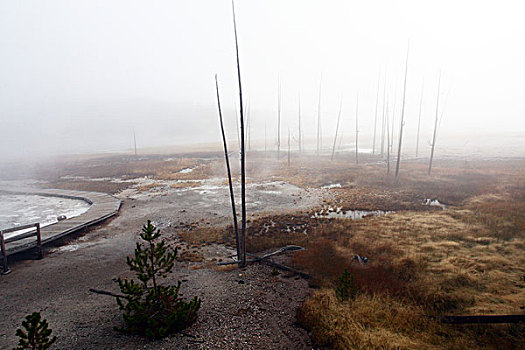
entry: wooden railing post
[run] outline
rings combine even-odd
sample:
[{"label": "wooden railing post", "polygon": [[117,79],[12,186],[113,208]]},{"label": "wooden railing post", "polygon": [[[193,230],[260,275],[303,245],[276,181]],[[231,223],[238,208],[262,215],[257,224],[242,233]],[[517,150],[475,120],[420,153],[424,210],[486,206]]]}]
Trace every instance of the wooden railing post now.
[{"label": "wooden railing post", "polygon": [[41,236],[40,223],[37,223],[36,226],[37,244],[38,254],[38,258],[41,259],[43,258],[43,253]]},{"label": "wooden railing post", "polygon": [[6,274],[10,272],[7,261],[7,255],[4,238],[4,235],[2,231],[0,231],[0,238],[1,250],[3,258],[3,274]]}]

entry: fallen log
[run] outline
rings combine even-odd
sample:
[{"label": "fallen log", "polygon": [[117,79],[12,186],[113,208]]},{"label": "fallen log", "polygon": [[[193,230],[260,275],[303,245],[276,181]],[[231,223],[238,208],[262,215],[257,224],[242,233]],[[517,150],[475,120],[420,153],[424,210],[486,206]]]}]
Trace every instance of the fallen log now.
[{"label": "fallen log", "polygon": [[246,254],[252,258],[256,258],[254,262],[259,262],[281,270],[291,272],[296,274],[306,279],[310,279],[311,277],[310,275],[292,268],[272,261],[267,258],[269,257],[260,257],[254,254],[248,253]]},{"label": "fallen log", "polygon": [[111,296],[121,298],[125,298],[125,296],[123,295],[110,292],[101,290],[97,290],[97,289],[90,288],[89,291],[90,292],[98,294]]}]

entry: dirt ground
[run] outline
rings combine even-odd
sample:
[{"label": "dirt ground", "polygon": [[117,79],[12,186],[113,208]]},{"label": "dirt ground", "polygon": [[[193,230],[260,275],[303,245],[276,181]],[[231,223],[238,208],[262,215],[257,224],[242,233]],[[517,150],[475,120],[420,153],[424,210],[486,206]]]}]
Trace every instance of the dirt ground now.
[{"label": "dirt ground", "polygon": [[[183,251],[200,251],[209,265],[220,259],[227,259],[235,252],[221,245],[191,248],[180,242],[179,232],[198,225],[223,225],[231,220],[228,191],[221,180],[212,178],[194,188],[180,188],[164,184],[143,188],[143,182],[125,184],[127,189],[117,194],[124,202],[118,216],[84,234],[70,239],[61,246],[47,248],[44,260],[34,260],[29,256],[15,257],[11,265],[12,273],[0,277],[0,294],[3,301],[0,306],[2,325],[0,332],[0,348],[10,348],[16,345],[15,331],[25,316],[34,311],[40,311],[58,338],[57,347],[65,349],[211,349],[290,349],[313,348],[305,330],[295,325],[295,311],[308,294],[308,283],[295,276],[281,274],[274,276],[268,266],[251,265],[242,270],[234,269],[195,268],[199,264],[191,262],[178,262],[170,281],[183,280],[182,292],[188,297],[199,296],[202,300],[198,321],[184,332],[159,341],[151,341],[117,332],[113,328],[122,324],[121,314],[114,298],[89,292],[90,288],[118,292],[116,277],[131,276],[124,257],[132,254],[141,227],[149,218],[157,225],[171,244],[180,246]],[[287,183],[269,181],[263,184],[251,185],[250,214],[287,211],[290,207],[308,210],[319,203],[320,195],[314,191],[306,191]],[[87,181],[93,190],[103,189],[110,181]],[[77,179],[62,181],[62,187],[73,184]],[[50,184],[40,183],[44,188]]]},{"label": "dirt ground", "polygon": [[[0,329],[0,349],[16,346],[15,332],[25,315],[38,310],[47,319],[58,338],[57,348],[73,349],[312,349],[314,345],[307,331],[296,324],[296,312],[313,293],[305,280],[289,274],[275,275],[269,267],[256,264],[243,269],[214,267],[216,262],[231,259],[234,249],[223,236],[231,222],[229,195],[221,153],[132,157],[114,156],[62,161],[47,167],[3,175],[8,180],[17,182],[35,179],[34,186],[108,192],[122,199],[123,204],[118,216],[84,234],[70,238],[61,245],[47,248],[44,260],[34,260],[27,256],[14,257],[11,274],[0,277],[0,317],[3,325]],[[339,220],[317,219],[312,217],[321,210],[337,212],[376,210],[400,213],[360,224],[376,233],[367,223],[386,222],[385,229],[394,226],[389,222],[399,220],[399,232],[407,232],[405,241],[412,237],[412,229],[405,219],[414,213],[441,213],[444,207],[464,207],[470,198],[500,191],[518,195],[523,192],[523,178],[516,169],[524,168],[523,159],[479,161],[437,160],[433,177],[426,176],[426,164],[418,159],[409,162],[410,174],[403,167],[399,182],[385,174],[385,164],[376,157],[363,155],[359,166],[355,165],[352,158],[341,156],[333,163],[329,159],[294,155],[291,168],[269,155],[254,154],[249,158],[247,194],[249,247],[260,250],[285,244],[287,234],[296,242],[315,244],[308,235],[312,233],[336,239],[344,234],[345,251],[358,246],[364,252],[373,245],[364,234],[361,242],[352,241],[356,228]],[[187,297],[199,296],[203,301],[197,322],[183,332],[159,341],[151,341],[117,332],[113,328],[121,325],[122,319],[114,298],[89,292],[90,288],[118,292],[115,278],[131,276],[124,257],[132,254],[141,227],[149,219],[160,228],[170,245],[181,247],[181,259],[169,281],[183,280],[182,292]],[[198,235],[206,236],[219,231],[218,236],[205,245]],[[397,233],[386,230],[383,238],[397,237]],[[501,175],[508,179],[497,186],[495,180]],[[439,200],[439,206],[427,205],[434,200]],[[291,256],[282,258],[288,263]]]}]

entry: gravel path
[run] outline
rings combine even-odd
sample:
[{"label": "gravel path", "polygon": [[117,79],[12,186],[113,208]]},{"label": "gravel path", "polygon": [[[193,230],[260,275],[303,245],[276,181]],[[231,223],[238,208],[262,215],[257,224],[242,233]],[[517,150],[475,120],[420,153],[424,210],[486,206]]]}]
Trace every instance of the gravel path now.
[{"label": "gravel path", "polygon": [[[15,332],[25,315],[38,310],[47,319],[58,338],[57,347],[64,349],[294,349],[310,349],[312,345],[306,331],[295,325],[295,310],[309,293],[306,281],[285,275],[273,276],[269,267],[255,264],[243,270],[218,271],[207,268],[195,269],[184,263],[178,263],[171,279],[183,279],[183,292],[188,298],[198,294],[203,300],[198,321],[182,334],[177,334],[160,341],[149,341],[135,336],[123,335],[112,328],[121,325],[121,315],[114,298],[90,293],[89,288],[118,292],[118,287],[113,279],[130,275],[124,257],[132,254],[138,232],[148,218],[159,223],[167,237],[175,237],[180,226],[204,219],[212,224],[223,224],[228,222],[227,194],[219,193],[214,202],[201,196],[211,194],[186,191],[187,195],[173,193],[133,200],[124,198],[122,209],[118,217],[60,248],[48,249],[44,260],[21,260],[13,262],[11,275],[0,276],[0,318],[2,322],[0,329],[0,348],[13,348],[16,344]],[[266,212],[292,207],[300,210],[313,206],[319,201],[318,196],[287,185],[273,193],[267,191],[258,198],[258,211]]]}]

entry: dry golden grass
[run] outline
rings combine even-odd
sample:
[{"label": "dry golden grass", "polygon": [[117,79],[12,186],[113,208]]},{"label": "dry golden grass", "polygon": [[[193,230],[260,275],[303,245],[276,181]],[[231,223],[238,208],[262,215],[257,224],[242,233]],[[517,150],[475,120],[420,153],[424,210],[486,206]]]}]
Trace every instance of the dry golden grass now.
[{"label": "dry golden grass", "polygon": [[[524,325],[447,326],[438,323],[429,316],[457,314],[520,314],[525,303],[525,180],[523,162],[471,163],[467,166],[441,164],[430,177],[425,175],[425,165],[406,163],[399,181],[386,176],[382,165],[355,166],[347,159],[329,160],[303,157],[297,166],[273,168],[266,163],[254,161],[247,166],[253,181],[281,178],[303,187],[318,187],[332,183],[341,183],[342,189],[332,189],[324,204],[350,209],[395,210],[392,214],[355,221],[344,219],[312,219],[309,214],[279,215],[256,219],[248,224],[248,250],[254,252],[288,244],[306,245],[307,250],[297,253],[291,262],[294,267],[305,270],[313,276],[312,285],[321,288],[306,300],[298,315],[299,322],[312,332],[313,339],[319,345],[337,349],[438,349],[525,348]],[[233,244],[233,230],[229,228],[192,229],[184,238],[193,243],[213,242]],[[359,292],[355,301],[338,303],[333,291],[338,279],[346,268],[353,274]],[[447,210],[421,205],[425,198],[436,198],[447,205]],[[351,261],[355,253],[370,258],[365,268]]]},{"label": "dry golden grass", "polygon": [[299,309],[297,317],[299,322],[310,330],[317,345],[333,349],[472,349],[482,349],[486,348],[505,349],[516,349],[523,345],[523,336],[519,333],[524,331],[525,327],[519,325],[491,327],[469,326],[451,326],[443,325],[424,315],[425,309],[419,306],[405,303],[387,295],[359,294],[355,300],[344,302],[337,301],[333,289],[322,289],[315,292]]}]

